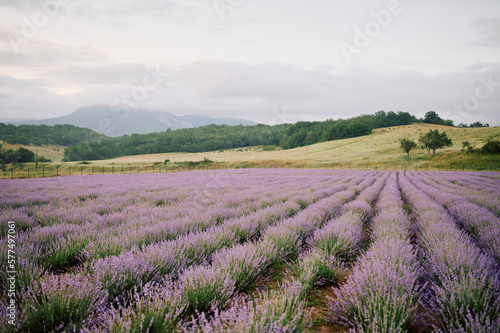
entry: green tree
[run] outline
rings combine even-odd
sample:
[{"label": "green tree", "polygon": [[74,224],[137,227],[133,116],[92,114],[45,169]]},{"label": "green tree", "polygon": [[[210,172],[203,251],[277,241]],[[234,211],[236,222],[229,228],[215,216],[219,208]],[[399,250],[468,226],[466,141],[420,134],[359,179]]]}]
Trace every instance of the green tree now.
[{"label": "green tree", "polygon": [[35,161],[35,154],[31,151],[27,149],[20,147],[18,150],[18,162],[20,163],[24,163],[31,162]]},{"label": "green tree", "polygon": [[435,124],[443,124],[443,119],[434,111],[427,111],[424,117],[424,123]]},{"label": "green tree", "polygon": [[468,141],[464,141],[463,143],[462,141],[462,150],[460,151],[465,152],[469,153],[474,152],[474,148]]},{"label": "green tree", "polygon": [[407,153],[408,157],[410,155],[410,151],[418,146],[416,142],[410,139],[404,138],[400,140],[400,146],[403,151]]},{"label": "green tree", "polygon": [[424,135],[420,136],[419,140],[421,147],[427,149],[428,154],[432,150],[433,155],[437,149],[441,149],[452,145],[452,141],[443,130],[442,134],[437,130],[429,130],[429,132]]},{"label": "green tree", "polygon": [[6,158],[5,154],[1,149],[2,145],[0,143],[0,163],[2,171],[5,171],[6,169]]},{"label": "green tree", "polygon": [[306,137],[305,143],[306,145],[310,145],[316,143],[317,141],[317,137],[315,132],[313,131],[308,131]]},{"label": "green tree", "polygon": [[488,140],[483,146],[481,149],[482,153],[487,154],[500,154],[500,141],[498,140]]},{"label": "green tree", "polygon": [[483,127],[489,127],[489,124],[486,123],[484,124],[478,121],[475,122],[470,124],[469,126],[470,128]]},{"label": "green tree", "polygon": [[10,149],[6,151],[4,155],[5,157],[5,164],[17,164],[18,160],[18,152],[11,149]]}]

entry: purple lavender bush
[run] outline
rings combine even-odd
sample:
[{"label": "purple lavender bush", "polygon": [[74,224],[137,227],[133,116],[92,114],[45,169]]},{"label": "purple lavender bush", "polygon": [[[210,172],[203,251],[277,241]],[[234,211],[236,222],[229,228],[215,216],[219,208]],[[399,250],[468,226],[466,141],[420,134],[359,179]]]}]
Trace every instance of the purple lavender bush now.
[{"label": "purple lavender bush", "polygon": [[102,289],[100,285],[95,283],[83,275],[79,274],[71,275],[48,275],[36,284],[23,295],[22,306],[24,310],[24,318],[22,318],[22,324],[23,330],[48,332],[49,331],[69,331],[77,329],[81,327],[83,321],[88,320],[102,307],[104,306],[107,299],[107,292]]},{"label": "purple lavender bush", "polygon": [[421,271],[420,264],[412,247],[408,241],[399,240],[394,237],[375,242],[365,255],[357,262],[353,272],[346,284],[336,291],[338,299],[330,302],[329,307],[331,314],[331,319],[335,321],[343,321],[354,326],[358,332],[397,332],[406,331],[413,323],[415,319],[420,292],[418,282]]},{"label": "purple lavender bush", "polygon": [[128,297],[129,301],[123,301],[115,305],[110,306],[99,313],[99,317],[87,323],[83,328],[83,333],[106,332],[173,332],[178,330],[178,325],[186,315],[187,301],[183,296],[183,289],[173,282],[167,279],[163,279],[159,282],[150,282],[145,285],[139,290],[135,288],[129,292],[132,294]]},{"label": "purple lavender bush", "polygon": [[202,312],[208,312],[215,308],[219,308],[225,306],[235,292],[235,284],[228,274],[219,268],[207,266],[197,266],[190,268],[183,273],[179,280],[182,291],[182,296],[186,301],[187,304],[186,311],[188,315],[194,315],[197,311]]},{"label": "purple lavender bush", "polygon": [[198,319],[193,321],[189,327],[184,328],[184,332],[196,333],[194,332],[206,333],[210,332],[231,333],[295,333],[302,332],[309,321],[309,314],[306,310],[304,301],[300,297],[302,287],[300,282],[296,281],[289,284],[284,285],[282,290],[268,292],[260,294],[257,299],[253,300],[243,299],[236,300],[227,310],[221,311],[215,308],[213,317],[209,317],[202,313]]}]

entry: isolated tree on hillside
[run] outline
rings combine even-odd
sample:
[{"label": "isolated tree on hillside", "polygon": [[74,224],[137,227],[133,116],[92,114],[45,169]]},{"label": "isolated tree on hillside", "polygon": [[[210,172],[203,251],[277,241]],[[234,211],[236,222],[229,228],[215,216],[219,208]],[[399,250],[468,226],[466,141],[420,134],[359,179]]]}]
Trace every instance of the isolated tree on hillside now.
[{"label": "isolated tree on hillside", "polygon": [[474,148],[472,144],[468,141],[464,141],[463,143],[462,141],[462,152],[466,152],[469,153],[474,152]]},{"label": "isolated tree on hillside", "polygon": [[425,115],[423,121],[425,123],[441,125],[450,126],[454,126],[454,124],[453,120],[447,120],[443,119],[434,111],[427,111]]},{"label": "isolated tree on hillside", "polygon": [[417,143],[410,139],[404,138],[400,140],[400,146],[402,150],[406,152],[408,156],[411,150],[418,147]]},{"label": "isolated tree on hillside", "polygon": [[441,149],[452,145],[452,141],[447,135],[445,131],[441,133],[437,130],[429,130],[429,132],[424,135],[420,136],[419,140],[421,147],[427,149],[427,152],[430,153],[431,149],[433,154],[435,153],[436,149]]},{"label": "isolated tree on hillside", "polygon": [[427,111],[424,117],[424,123],[435,124],[441,124],[443,123],[443,119],[434,111]]}]

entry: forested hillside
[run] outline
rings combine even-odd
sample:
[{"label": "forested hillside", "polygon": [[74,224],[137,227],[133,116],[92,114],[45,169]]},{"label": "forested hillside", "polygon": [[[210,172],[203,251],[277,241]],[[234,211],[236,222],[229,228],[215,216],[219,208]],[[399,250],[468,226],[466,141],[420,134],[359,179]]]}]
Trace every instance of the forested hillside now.
[{"label": "forested hillside", "polygon": [[117,138],[107,138],[96,142],[79,144],[68,147],[65,152],[66,160],[70,161],[106,159],[121,156],[143,154],[175,152],[202,152],[262,145],[273,145],[288,149],[328,141],[356,137],[370,134],[373,129],[383,127],[412,124],[420,119],[406,112],[388,112],[380,111],[372,115],[365,115],[352,118],[311,122],[301,122],[271,126],[261,124],[253,126],[241,126],[212,125],[195,128],[139,135],[124,136]]},{"label": "forested hillside", "polygon": [[204,152],[254,146],[278,146],[284,149],[289,149],[308,145],[320,142],[350,138],[371,134],[373,129],[387,127],[412,124],[418,122],[453,126],[453,121],[440,118],[438,114],[433,111],[427,112],[424,118],[420,119],[407,112],[379,111],[372,115],[363,115],[347,119],[343,119],[309,122],[300,121],[294,124],[284,124],[271,126],[262,124],[247,126],[210,125],[195,128],[172,130],[147,134],[135,134],[118,137],[107,137],[91,130],[70,125],[57,125],[53,126],[39,125],[23,125],[19,126],[0,124],[0,140],[10,143],[31,144],[35,145],[52,144],[68,146],[65,152],[65,160],[70,161],[93,160],[107,159],[122,156],[144,154],[176,152]]},{"label": "forested hillside", "polygon": [[86,128],[77,127],[72,125],[56,125],[52,126],[42,125],[16,125],[0,123],[0,140],[13,144],[20,144],[27,145],[32,144],[37,146],[44,145],[56,145],[67,146],[87,142],[96,141],[104,137],[103,135]]}]

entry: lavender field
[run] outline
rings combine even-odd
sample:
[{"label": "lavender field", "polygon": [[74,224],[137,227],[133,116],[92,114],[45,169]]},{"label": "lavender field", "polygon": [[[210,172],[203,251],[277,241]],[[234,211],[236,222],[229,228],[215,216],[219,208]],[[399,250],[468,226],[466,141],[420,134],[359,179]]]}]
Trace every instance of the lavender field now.
[{"label": "lavender field", "polygon": [[[500,332],[500,173],[262,169],[201,171],[161,174],[76,176],[21,180],[0,180],[0,332],[13,332],[328,332],[352,330],[358,332]],[[312,302],[312,294],[325,296],[323,300]]]}]

